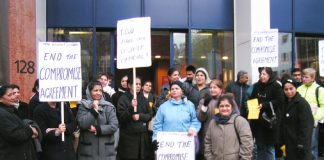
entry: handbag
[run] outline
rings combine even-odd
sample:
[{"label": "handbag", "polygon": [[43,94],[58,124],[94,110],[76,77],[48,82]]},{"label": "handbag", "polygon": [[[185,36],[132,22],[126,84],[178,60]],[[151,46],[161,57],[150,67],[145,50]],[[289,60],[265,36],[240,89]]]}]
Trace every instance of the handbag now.
[{"label": "handbag", "polygon": [[274,111],[272,102],[269,102],[272,115],[270,116],[265,112],[262,113],[261,118],[261,123],[267,128],[272,129],[276,126],[277,122],[277,120],[276,113]]}]

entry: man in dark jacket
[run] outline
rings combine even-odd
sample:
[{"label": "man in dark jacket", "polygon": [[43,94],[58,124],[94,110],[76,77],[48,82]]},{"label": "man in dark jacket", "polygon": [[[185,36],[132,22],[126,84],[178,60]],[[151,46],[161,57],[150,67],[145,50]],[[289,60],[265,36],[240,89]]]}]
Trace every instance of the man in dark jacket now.
[{"label": "man in dark jacket", "polygon": [[247,118],[248,109],[247,107],[247,103],[248,97],[247,90],[249,87],[248,83],[247,85],[248,79],[248,73],[245,71],[242,70],[237,73],[237,80],[234,82],[228,84],[225,90],[226,93],[230,93],[234,94],[235,100],[240,110],[240,114],[244,117]]}]

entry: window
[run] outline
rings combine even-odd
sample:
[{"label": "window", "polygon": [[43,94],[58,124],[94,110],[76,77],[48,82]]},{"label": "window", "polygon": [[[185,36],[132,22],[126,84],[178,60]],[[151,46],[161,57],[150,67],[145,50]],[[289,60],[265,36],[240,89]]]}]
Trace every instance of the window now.
[{"label": "window", "polygon": [[193,65],[197,67],[197,68],[202,67],[206,69],[210,75],[210,78],[214,79],[215,78],[219,79],[226,83],[228,81],[233,79],[233,52],[234,54],[233,45],[233,32],[229,32],[219,31],[221,32],[206,30],[192,30],[192,59]]},{"label": "window", "polygon": [[82,83],[84,87],[92,77],[92,69],[93,49],[93,42],[92,29],[88,28],[49,28],[48,31],[48,41],[59,42],[80,42],[81,46],[81,57],[82,77]]}]

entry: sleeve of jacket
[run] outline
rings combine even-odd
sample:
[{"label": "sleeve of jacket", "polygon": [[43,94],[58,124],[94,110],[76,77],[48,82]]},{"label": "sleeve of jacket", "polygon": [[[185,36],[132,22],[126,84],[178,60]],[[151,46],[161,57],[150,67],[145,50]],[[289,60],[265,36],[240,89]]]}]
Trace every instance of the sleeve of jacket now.
[{"label": "sleeve of jacket", "polygon": [[161,106],[158,110],[156,115],[153,127],[153,133],[152,140],[156,140],[157,136],[157,133],[161,131],[162,131],[164,119],[163,110],[163,106]]},{"label": "sleeve of jacket", "polygon": [[77,114],[77,121],[80,128],[81,129],[86,130],[90,128],[92,124],[93,126],[95,123],[96,118],[98,118],[93,114],[95,114],[91,109],[87,109],[84,105],[83,103],[79,108]]},{"label": "sleeve of jacket", "polygon": [[104,113],[106,117],[107,121],[106,124],[102,124],[101,123],[100,128],[99,132],[97,129],[97,135],[107,135],[114,134],[115,132],[118,128],[118,122],[115,109],[113,106],[104,106],[106,107]]},{"label": "sleeve of jacket", "polygon": [[307,138],[308,140],[310,135],[311,137],[312,128],[313,130],[314,121],[310,107],[309,103],[301,97],[304,100],[296,106],[298,111],[297,112],[298,115],[297,116],[299,124],[297,128],[298,128],[298,133],[295,134],[299,135],[297,137],[297,145],[302,145],[306,147],[307,145]]},{"label": "sleeve of jacket", "polygon": [[206,134],[204,141],[205,141],[205,145],[204,143],[205,147],[204,155],[206,159],[207,160],[213,160],[212,151],[212,140],[211,136],[212,138],[211,129],[212,127],[210,126],[214,124],[212,120],[209,124]]},{"label": "sleeve of jacket", "polygon": [[39,126],[43,135],[43,139],[46,139],[51,141],[55,141],[57,138],[57,136],[55,136],[55,130],[49,131],[51,132],[46,133],[46,131],[49,127],[46,122],[48,121],[47,118],[48,118],[46,113],[41,107],[45,107],[46,106],[41,106],[39,107],[37,107],[34,112],[34,119]]},{"label": "sleeve of jacket", "polygon": [[73,134],[73,133],[76,129],[76,122],[73,114],[70,108],[66,106],[65,109],[65,113],[66,119],[65,117],[66,128],[67,132],[66,130],[65,134]]},{"label": "sleeve of jacket", "polygon": [[130,122],[132,119],[133,107],[131,106],[131,102],[127,99],[126,95],[122,95],[118,101],[117,108],[117,113],[119,117],[118,118],[120,124],[124,124]]},{"label": "sleeve of jacket", "polygon": [[209,111],[208,112],[209,108],[208,108],[206,112],[203,112],[201,108],[204,104],[204,99],[201,99],[198,106],[196,111],[196,115],[199,121],[201,122],[205,122],[207,120]]},{"label": "sleeve of jacket", "polygon": [[249,160],[252,158],[253,144],[253,139],[252,134],[248,121],[242,117],[238,117],[237,120],[237,128],[241,142],[240,147],[239,153],[240,157],[240,160]]},{"label": "sleeve of jacket", "polygon": [[314,115],[315,120],[320,121],[324,119],[324,88],[322,87],[320,87],[318,92],[319,96],[318,94],[318,100],[320,107],[316,113],[316,115]]},{"label": "sleeve of jacket", "polygon": [[29,126],[22,123],[16,123],[10,120],[12,115],[2,114],[1,112],[0,117],[0,126],[1,130],[0,132],[0,136],[8,142],[12,144],[19,144],[24,142],[30,140],[32,135],[32,131],[30,127]]},{"label": "sleeve of jacket", "polygon": [[191,118],[191,123],[190,128],[195,130],[196,132],[197,133],[198,133],[201,127],[201,123],[198,119],[196,115],[196,111],[194,105],[191,103],[189,103]]}]

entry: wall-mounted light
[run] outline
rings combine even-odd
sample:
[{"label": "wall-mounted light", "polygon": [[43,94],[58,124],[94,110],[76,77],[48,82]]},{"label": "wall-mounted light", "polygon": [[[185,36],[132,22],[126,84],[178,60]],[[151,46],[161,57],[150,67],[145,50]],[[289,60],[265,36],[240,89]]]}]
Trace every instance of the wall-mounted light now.
[{"label": "wall-mounted light", "polygon": [[71,31],[70,30],[69,35],[87,35],[92,34],[92,32],[84,31]]},{"label": "wall-mounted light", "polygon": [[206,56],[202,56],[199,58],[203,59],[206,59]]},{"label": "wall-mounted light", "polygon": [[228,60],[228,56],[224,56],[223,55],[222,60]]},{"label": "wall-mounted light", "polygon": [[162,57],[160,55],[156,55],[155,57],[156,59],[160,59]]},{"label": "wall-mounted light", "polygon": [[181,55],[177,57],[180,59],[184,57]]}]

